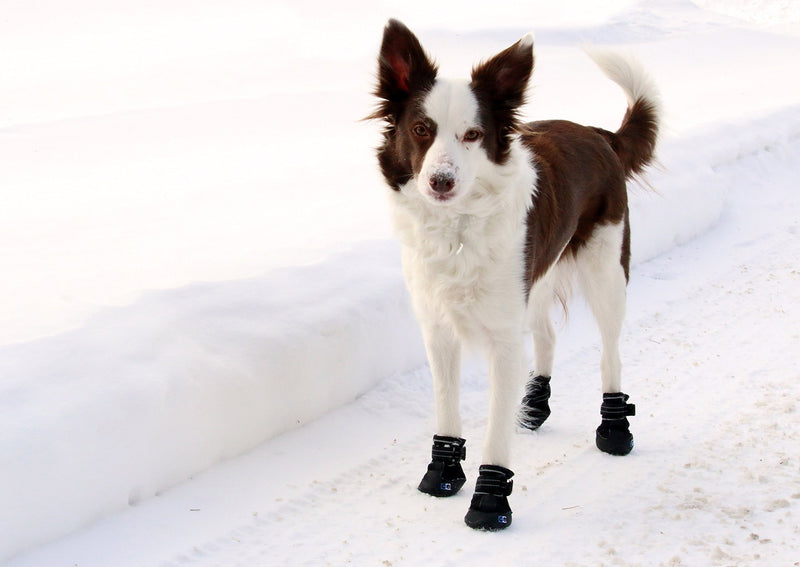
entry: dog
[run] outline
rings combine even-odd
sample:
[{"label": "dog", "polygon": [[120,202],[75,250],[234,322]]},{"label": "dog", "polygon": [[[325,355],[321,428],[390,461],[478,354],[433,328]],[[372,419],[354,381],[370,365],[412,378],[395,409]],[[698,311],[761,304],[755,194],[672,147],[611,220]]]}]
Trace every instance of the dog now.
[{"label": "dog", "polygon": [[[555,337],[549,310],[556,301],[564,302],[573,278],[578,281],[598,323],[602,340],[601,373],[603,399],[595,445],[607,454],[626,455],[634,447],[627,418],[636,412],[621,388],[621,365],[618,344],[625,312],[630,255],[630,231],[626,181],[646,168],[653,158],[659,127],[659,96],[653,82],[636,60],[609,52],[588,52],[604,73],[624,90],[629,105],[617,132],[556,120],[523,123],[518,115],[534,65],[532,34],[474,67],[469,80],[439,79],[437,68],[416,37],[403,23],[391,19],[385,27],[378,60],[377,108],[369,118],[384,121],[383,138],[377,152],[378,164],[389,188],[394,230],[401,243],[403,273],[423,336],[433,379],[437,429],[433,438],[432,457],[418,490],[440,498],[456,494],[467,480],[460,463],[466,455],[459,409],[459,376],[462,344],[482,349],[488,361],[489,389],[488,423],[479,473],[465,522],[472,528],[495,531],[510,526],[512,514],[508,501],[513,486],[509,447],[515,424],[536,430],[548,416]],[[524,338],[526,325],[533,335],[535,366],[523,391],[527,368]]]}]

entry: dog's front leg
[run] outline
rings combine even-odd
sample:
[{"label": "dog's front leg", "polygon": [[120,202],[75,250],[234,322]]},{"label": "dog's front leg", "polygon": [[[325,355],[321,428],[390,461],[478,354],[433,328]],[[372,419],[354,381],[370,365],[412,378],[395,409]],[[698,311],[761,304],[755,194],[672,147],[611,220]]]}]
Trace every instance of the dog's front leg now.
[{"label": "dog's front leg", "polygon": [[510,448],[519,402],[518,398],[526,372],[526,364],[522,333],[502,343],[495,342],[488,353],[489,371],[489,405],[488,422],[482,463],[507,467],[510,463]]},{"label": "dog's front leg", "polygon": [[423,492],[440,497],[455,495],[467,480],[460,463],[465,457],[465,441],[461,436],[461,420],[459,406],[459,393],[461,350],[460,343],[451,327],[441,322],[423,324],[423,334],[429,362],[433,378],[434,395],[436,407],[437,431],[433,438],[432,459],[418,489]]},{"label": "dog's front leg", "polygon": [[509,469],[510,463],[511,443],[520,392],[526,368],[524,347],[522,341],[522,335],[519,333],[503,341],[494,340],[489,349],[489,410],[488,423],[482,462],[470,508],[465,518],[466,524],[475,529],[498,530],[506,528],[511,522],[511,510],[507,499],[511,493],[513,472]]},{"label": "dog's front leg", "polygon": [[443,436],[460,437],[462,432],[459,402],[461,351],[460,343],[453,330],[449,325],[437,323],[426,326],[423,332],[427,354],[432,374],[436,408],[437,434]]}]

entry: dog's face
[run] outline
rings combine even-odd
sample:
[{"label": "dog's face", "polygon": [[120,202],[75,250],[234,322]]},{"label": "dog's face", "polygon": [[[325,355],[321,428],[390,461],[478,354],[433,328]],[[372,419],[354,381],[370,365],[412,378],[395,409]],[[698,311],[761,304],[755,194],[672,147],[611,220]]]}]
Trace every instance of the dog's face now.
[{"label": "dog's face", "polygon": [[437,66],[428,58],[415,35],[399,21],[391,20],[385,28],[379,59],[379,83],[375,94],[381,99],[380,107],[371,117],[386,120],[383,144],[377,153],[385,179],[393,189],[399,190],[412,180],[426,201],[440,205],[456,202],[472,191],[487,166],[504,163],[507,157],[512,136],[517,125],[516,111],[523,102],[525,90],[533,67],[532,36],[527,36],[509,48],[474,68],[470,81],[437,79]]}]

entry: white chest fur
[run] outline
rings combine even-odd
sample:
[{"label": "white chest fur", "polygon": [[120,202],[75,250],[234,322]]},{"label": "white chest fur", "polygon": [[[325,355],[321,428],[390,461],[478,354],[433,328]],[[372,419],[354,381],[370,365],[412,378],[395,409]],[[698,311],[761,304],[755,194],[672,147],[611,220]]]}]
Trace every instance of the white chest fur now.
[{"label": "white chest fur", "polygon": [[403,248],[403,263],[404,273],[417,315],[423,325],[447,324],[453,328],[462,341],[479,342],[504,332],[518,333],[523,326],[524,290],[523,284],[525,223],[535,177],[525,151],[516,145],[507,165],[494,167],[490,175],[479,177],[471,191],[460,200],[443,206],[424,199],[412,181],[392,196],[394,227]]}]

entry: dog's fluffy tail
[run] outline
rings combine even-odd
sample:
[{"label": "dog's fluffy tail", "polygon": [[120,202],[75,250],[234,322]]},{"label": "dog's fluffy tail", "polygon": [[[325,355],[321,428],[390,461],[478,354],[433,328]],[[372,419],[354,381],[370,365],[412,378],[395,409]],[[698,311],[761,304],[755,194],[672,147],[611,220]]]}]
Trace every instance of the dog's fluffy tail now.
[{"label": "dog's fluffy tail", "polygon": [[659,130],[660,114],[660,95],[654,82],[637,59],[604,49],[584,47],[587,53],[601,69],[605,75],[620,86],[626,94],[628,101],[628,107],[620,127],[616,133],[601,131],[609,140],[622,163],[627,177],[640,174],[653,158]]}]

